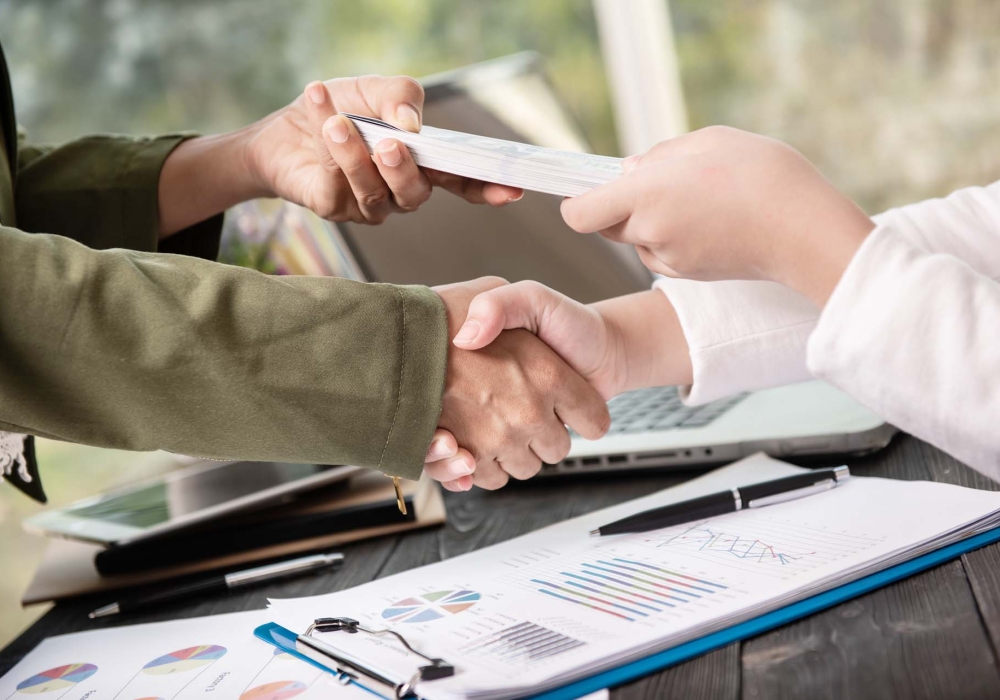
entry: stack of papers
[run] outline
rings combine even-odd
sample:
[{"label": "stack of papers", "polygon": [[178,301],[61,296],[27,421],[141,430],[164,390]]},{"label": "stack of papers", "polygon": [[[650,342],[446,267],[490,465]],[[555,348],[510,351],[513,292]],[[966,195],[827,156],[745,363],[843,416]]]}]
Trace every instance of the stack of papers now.
[{"label": "stack of papers", "polygon": [[[417,693],[428,700],[496,700],[521,697],[552,689],[747,621],[1000,525],[1000,494],[944,484],[855,477],[833,490],[798,500],[645,533],[596,538],[587,536],[590,530],[635,512],[741,485],[794,474],[800,469],[761,457],[735,464],[675,488],[552,526],[485,549],[326,596],[271,602],[275,622],[301,634],[316,617],[352,617],[371,629],[390,628],[403,635],[415,649],[455,665],[454,677],[418,683]],[[409,678],[418,662],[378,636],[332,632],[317,635],[324,643],[398,678]]]},{"label": "stack of papers", "polygon": [[484,181],[562,196],[578,196],[623,174],[619,159],[596,155],[564,151],[426,126],[418,133],[407,132],[380,120],[345,113],[355,124],[370,151],[383,139],[395,138],[407,146],[419,166]]},{"label": "stack of papers", "polygon": [[[221,700],[370,698],[374,696],[251,636],[256,627],[272,620],[300,634],[318,617],[351,617],[372,630],[393,629],[423,653],[451,662],[457,672],[451,677],[417,683],[416,693],[424,700],[497,700],[522,697],[560,687],[774,611],[1000,525],[1000,494],[938,483],[852,477],[847,483],[816,496],[645,533],[592,539],[589,530],[635,512],[755,482],[796,474],[802,469],[757,456],[670,489],[574,519],[481,550],[328,595],[272,602],[271,610],[79,633],[48,639],[0,679],[0,698],[49,692],[53,698],[201,698],[210,692]],[[334,632],[315,635],[324,643],[391,678],[408,679],[427,660],[413,657],[388,637]]]},{"label": "stack of papers", "polygon": [[374,696],[357,686],[344,686],[336,677],[288,654],[276,653],[273,647],[253,636],[253,628],[270,620],[268,611],[256,611],[138,625],[64,635],[45,640],[0,680],[0,698],[26,698],[115,700],[149,699],[192,700],[209,697],[218,700],[371,700]]}]

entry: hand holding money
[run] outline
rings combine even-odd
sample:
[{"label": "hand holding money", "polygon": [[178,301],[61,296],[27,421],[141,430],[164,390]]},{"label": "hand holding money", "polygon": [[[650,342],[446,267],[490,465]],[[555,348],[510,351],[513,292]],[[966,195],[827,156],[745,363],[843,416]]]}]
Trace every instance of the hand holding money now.
[{"label": "hand holding money", "polygon": [[[293,103],[236,133],[239,148],[231,149],[240,156],[243,168],[226,168],[225,173],[246,173],[253,186],[231,202],[222,202],[222,208],[247,198],[275,196],[300,204],[328,220],[378,224],[392,213],[414,211],[428,199],[434,186],[442,186],[471,202],[501,205],[519,198],[523,192],[515,188],[419,169],[409,152],[396,138],[383,141],[372,157],[351,120],[343,116],[344,112],[360,113],[386,120],[399,135],[420,129],[424,96],[421,84],[407,77],[368,76],[311,82]],[[191,171],[187,169],[178,180],[186,183]]]}]

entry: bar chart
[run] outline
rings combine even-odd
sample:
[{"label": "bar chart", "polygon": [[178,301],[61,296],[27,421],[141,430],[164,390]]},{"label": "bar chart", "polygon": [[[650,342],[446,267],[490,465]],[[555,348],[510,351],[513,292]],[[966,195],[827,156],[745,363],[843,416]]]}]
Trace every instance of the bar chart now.
[{"label": "bar chart", "polygon": [[631,621],[647,618],[706,599],[726,590],[727,585],[640,560],[609,555],[532,576],[524,582],[535,587],[537,593],[603,613],[622,620]]},{"label": "bar chart", "polygon": [[496,632],[476,641],[467,648],[466,652],[489,658],[506,664],[517,663],[524,665],[535,663],[574,650],[586,644],[582,641],[531,622],[524,622]]}]

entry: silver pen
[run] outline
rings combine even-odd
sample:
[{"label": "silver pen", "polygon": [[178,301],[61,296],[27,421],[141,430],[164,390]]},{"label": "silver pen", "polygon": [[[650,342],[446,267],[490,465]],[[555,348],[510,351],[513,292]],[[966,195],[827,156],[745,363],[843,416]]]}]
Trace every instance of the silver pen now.
[{"label": "silver pen", "polygon": [[341,565],[345,557],[340,553],[328,553],[308,556],[207,578],[202,580],[184,584],[131,600],[116,602],[103,606],[89,613],[88,618],[94,619],[155,606],[195,595],[239,588],[315,572]]}]

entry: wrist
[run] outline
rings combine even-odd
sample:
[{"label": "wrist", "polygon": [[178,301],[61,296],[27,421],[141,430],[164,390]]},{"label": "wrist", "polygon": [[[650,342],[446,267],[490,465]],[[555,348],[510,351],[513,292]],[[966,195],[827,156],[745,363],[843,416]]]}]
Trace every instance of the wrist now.
[{"label": "wrist", "polygon": [[615,348],[610,372],[617,393],[653,386],[686,385],[691,384],[693,374],[688,345],[675,310],[666,295],[655,289],[592,304],[609,328],[609,347]]},{"label": "wrist", "polygon": [[603,313],[599,303],[590,306],[599,320],[600,324],[603,329],[604,343],[604,350],[601,370],[599,374],[605,376],[600,391],[606,400],[633,388],[629,375],[635,373],[630,371],[630,339],[627,335],[626,330],[613,313],[608,313],[606,308]]},{"label": "wrist", "polygon": [[261,187],[254,172],[248,165],[247,152],[247,135],[242,131],[227,134],[197,137],[182,141],[166,159],[161,170],[158,186],[160,233],[162,238],[222,212],[234,205],[253,198],[267,195],[267,190]]},{"label": "wrist", "polygon": [[286,107],[231,134],[234,148],[233,156],[245,178],[243,185],[251,195],[245,199],[270,198],[279,196],[267,168],[273,153],[269,153],[265,139],[260,135],[273,120],[280,118]]},{"label": "wrist", "polygon": [[784,270],[774,275],[773,279],[809,298],[822,310],[857,251],[868,235],[875,227],[874,222],[856,205],[846,197],[840,196],[832,206],[816,215],[814,221],[824,222],[808,235],[799,235],[794,238],[800,245],[790,247],[791,253],[783,263]]}]

